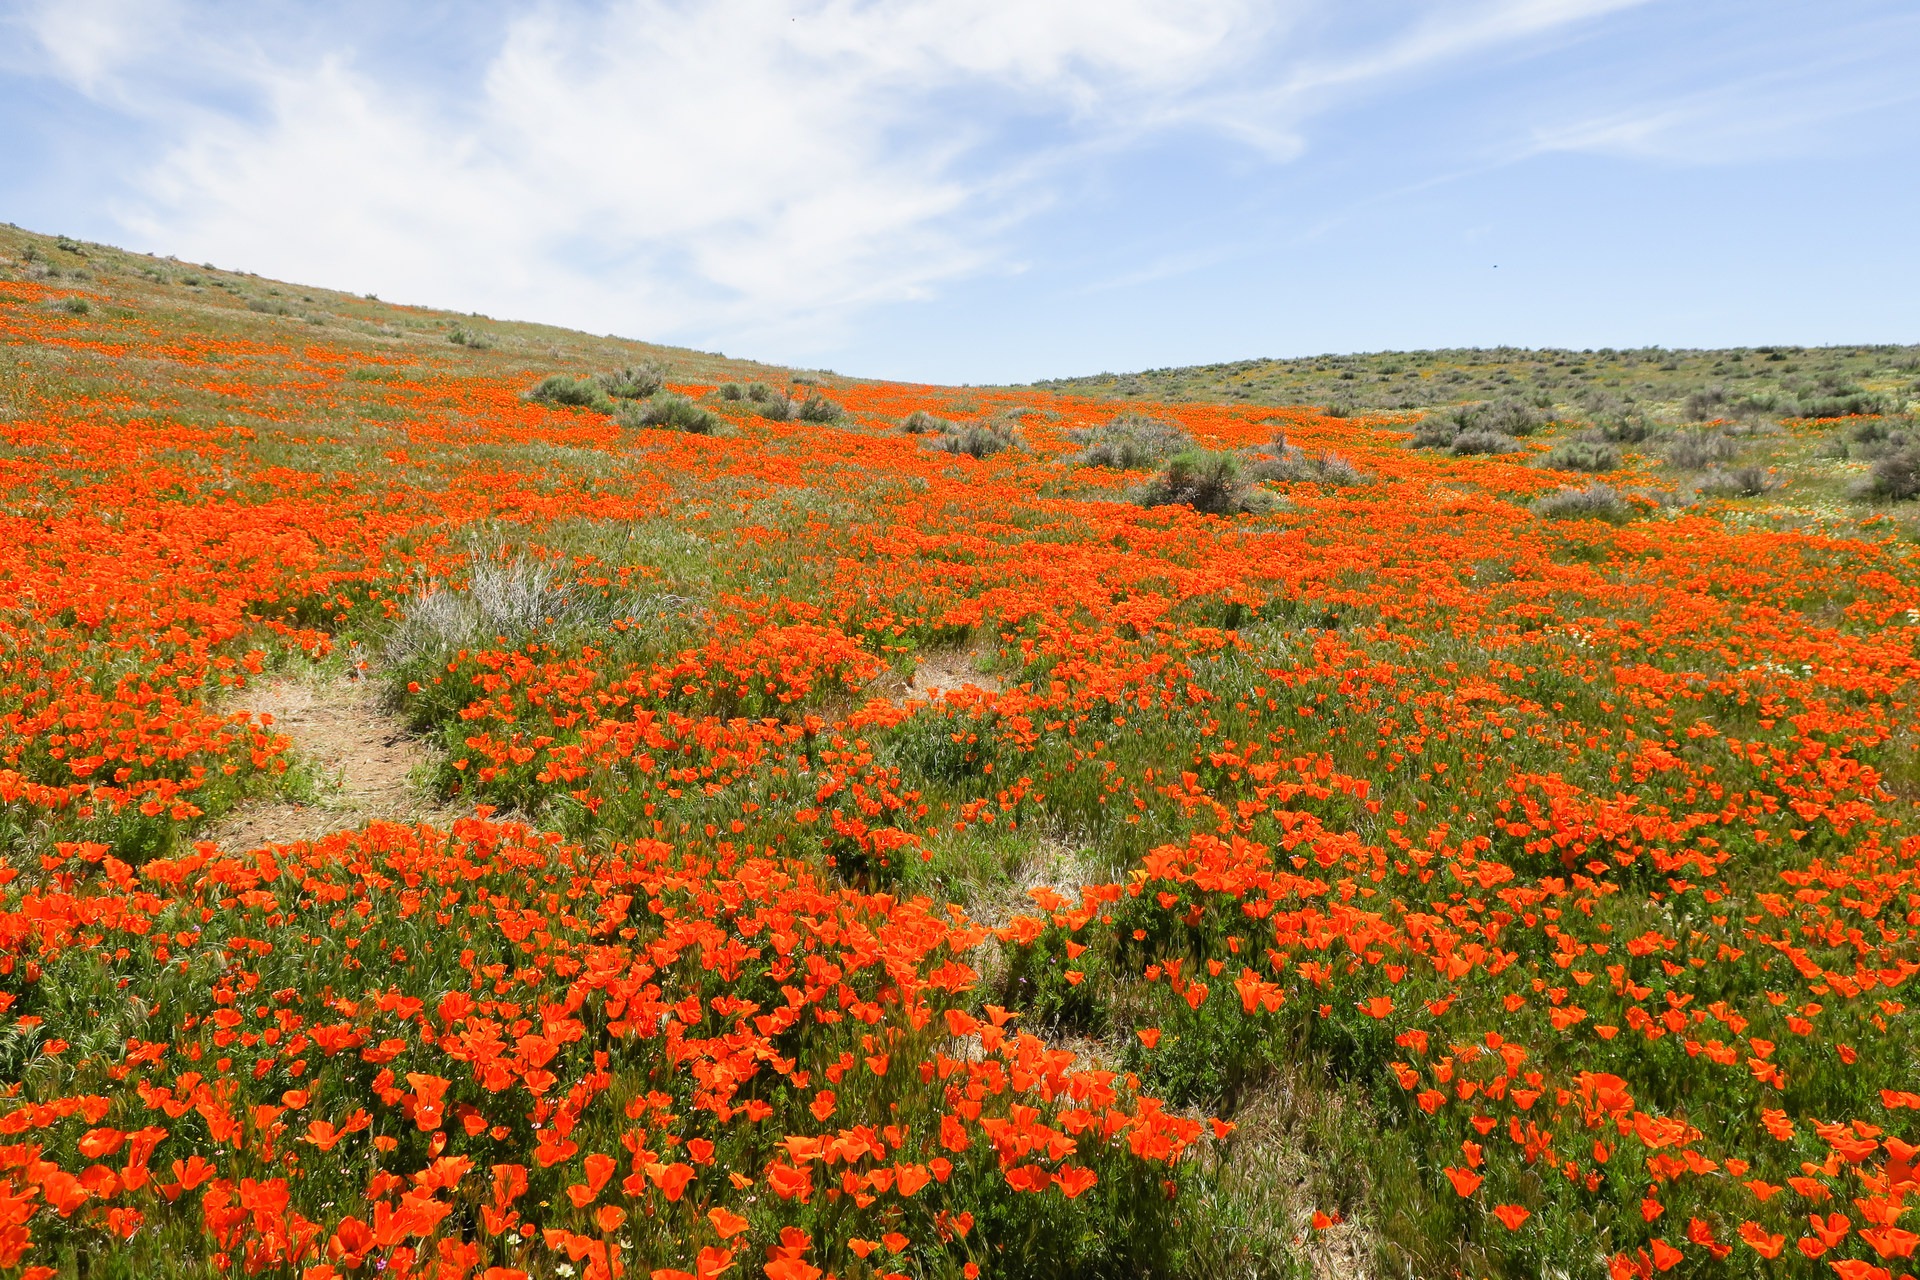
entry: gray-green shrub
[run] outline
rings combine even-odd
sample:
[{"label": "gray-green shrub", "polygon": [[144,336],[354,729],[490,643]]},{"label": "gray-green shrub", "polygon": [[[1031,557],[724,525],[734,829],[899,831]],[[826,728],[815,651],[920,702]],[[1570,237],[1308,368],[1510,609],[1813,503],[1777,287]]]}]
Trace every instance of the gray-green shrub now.
[{"label": "gray-green shrub", "polygon": [[1558,442],[1540,459],[1541,465],[1550,469],[1596,473],[1613,471],[1621,465],[1621,456],[1617,448],[1602,440],[1574,438]]},{"label": "gray-green shrub", "polygon": [[1556,520],[1593,519],[1615,524],[1625,523],[1633,517],[1633,507],[1611,487],[1597,481],[1583,488],[1563,488],[1534,500],[1529,509],[1540,518]]},{"label": "gray-green shrub", "polygon": [[600,405],[604,399],[596,380],[588,378],[578,378],[563,374],[552,374],[543,379],[525,395],[528,400],[547,404],[579,407]]},{"label": "gray-green shrub", "polygon": [[616,421],[625,428],[660,427],[695,434],[711,434],[722,425],[722,420],[687,397],[670,392],[660,391],[643,401],[624,401],[615,412]]},{"label": "gray-green shrub", "polygon": [[1471,430],[1458,433],[1450,443],[1451,452],[1459,456],[1502,454],[1517,452],[1523,447],[1511,436],[1500,432],[1488,430]]},{"label": "gray-green shrub", "polygon": [[1756,463],[1727,469],[1714,468],[1698,484],[1698,492],[1713,497],[1749,497],[1760,496],[1772,487],[1772,478],[1767,468]]},{"label": "gray-green shrub", "polygon": [[1070,429],[1065,433],[1067,438],[1083,447],[1073,460],[1078,465],[1132,470],[1153,466],[1193,446],[1192,437],[1177,424],[1141,415],[1122,414],[1096,427]]},{"label": "gray-green shrub", "polygon": [[1855,497],[1871,500],[1908,501],[1920,498],[1920,445],[1911,445],[1886,454],[1874,463],[1868,475],[1855,489]]},{"label": "gray-green shrub", "polygon": [[929,442],[931,447],[954,454],[982,458],[1019,447],[1017,424],[1009,420],[993,419],[985,421],[951,425]]},{"label": "gray-green shrub", "polygon": [[1272,497],[1254,488],[1242,472],[1239,458],[1232,453],[1211,451],[1196,448],[1183,451],[1169,458],[1164,469],[1137,492],[1134,499],[1144,506],[1184,505],[1209,514],[1227,515],[1268,509]]},{"label": "gray-green shrub", "polygon": [[605,394],[616,399],[638,400],[653,396],[665,386],[666,368],[653,361],[596,375],[595,381]]},{"label": "gray-green shrub", "polygon": [[808,394],[791,413],[793,417],[803,421],[818,423],[830,423],[839,421],[845,414],[842,406],[815,391]]},{"label": "gray-green shrub", "polygon": [[922,409],[916,409],[904,417],[899,424],[902,431],[908,434],[919,435],[940,433],[949,430],[953,424]]},{"label": "gray-green shrub", "polygon": [[1677,432],[1666,444],[1664,454],[1667,464],[1681,470],[1702,470],[1713,464],[1731,461],[1739,451],[1739,446],[1734,439],[1718,428],[1694,429]]},{"label": "gray-green shrub", "polygon": [[1367,475],[1341,455],[1331,452],[1310,453],[1287,442],[1283,434],[1277,435],[1243,471],[1249,482],[1269,481],[1287,483],[1309,482],[1337,486],[1353,486],[1367,483]]}]

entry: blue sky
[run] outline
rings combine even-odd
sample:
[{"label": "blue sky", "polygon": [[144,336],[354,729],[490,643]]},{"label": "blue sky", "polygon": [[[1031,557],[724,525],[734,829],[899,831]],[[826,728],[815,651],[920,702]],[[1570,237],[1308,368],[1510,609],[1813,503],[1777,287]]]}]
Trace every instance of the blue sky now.
[{"label": "blue sky", "polygon": [[0,0],[0,220],[354,292],[874,376],[992,382],[1262,356],[1451,345],[1683,346],[1920,340],[1920,7],[1911,0],[906,0],[375,3],[371,0]]}]

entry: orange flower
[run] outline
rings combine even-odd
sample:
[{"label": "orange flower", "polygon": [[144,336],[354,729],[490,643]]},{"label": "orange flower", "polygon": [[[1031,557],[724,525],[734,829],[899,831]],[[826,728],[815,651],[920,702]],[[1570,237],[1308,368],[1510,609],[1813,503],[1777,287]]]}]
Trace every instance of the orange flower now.
[{"label": "orange flower", "polygon": [[677,1201],[695,1176],[695,1171],[692,1166],[683,1162],[675,1162],[671,1164],[649,1164],[645,1169],[647,1176],[670,1202]]},{"label": "orange flower", "polygon": [[749,1220],[728,1210],[724,1207],[718,1206],[708,1211],[706,1216],[722,1240],[728,1240],[748,1227]]}]

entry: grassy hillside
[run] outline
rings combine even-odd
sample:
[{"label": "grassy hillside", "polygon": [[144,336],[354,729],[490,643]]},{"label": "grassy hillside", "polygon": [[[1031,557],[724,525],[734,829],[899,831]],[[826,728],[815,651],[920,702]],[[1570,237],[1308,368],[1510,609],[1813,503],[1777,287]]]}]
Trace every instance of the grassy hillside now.
[{"label": "grassy hillside", "polygon": [[[1682,389],[1573,409],[1475,382],[1422,413],[1048,388],[961,389],[816,378],[701,354],[385,304],[4,230],[0,251],[0,1274],[33,1277],[845,1278],[1770,1275],[1871,1280],[1910,1269],[1920,1118],[1912,980],[1919,971],[1920,444],[1878,351],[1819,403],[1780,378],[1690,406]],[[265,709],[370,681],[411,737],[422,821],[345,820],[325,834],[252,848],[261,805],[327,813],[318,751]]]},{"label": "grassy hillside", "polygon": [[106,305],[126,311],[154,311],[207,336],[277,334],[286,342],[326,341],[345,343],[355,350],[404,357],[444,354],[442,346],[461,348],[495,368],[588,369],[659,359],[690,379],[785,380],[793,371],[718,355],[469,314],[387,303],[369,295],[365,297],[119,250],[113,247],[28,232],[10,225],[0,226],[0,278],[47,284],[86,303],[91,291],[108,290]]},{"label": "grassy hillside", "polygon": [[1894,409],[1920,401],[1920,345],[1806,347],[1784,346],[1707,350],[1583,350],[1496,348],[1327,355],[1287,360],[1257,359],[1209,365],[1053,379],[1034,385],[1071,394],[1160,401],[1322,405],[1346,412],[1432,409],[1471,400],[1516,397],[1569,416],[1595,416],[1636,406],[1648,412],[1687,416],[1692,396],[1699,412],[1716,406],[1708,399],[1716,390],[1724,394],[1721,405],[1746,403],[1752,410],[1814,416],[1843,398],[1865,394]]}]

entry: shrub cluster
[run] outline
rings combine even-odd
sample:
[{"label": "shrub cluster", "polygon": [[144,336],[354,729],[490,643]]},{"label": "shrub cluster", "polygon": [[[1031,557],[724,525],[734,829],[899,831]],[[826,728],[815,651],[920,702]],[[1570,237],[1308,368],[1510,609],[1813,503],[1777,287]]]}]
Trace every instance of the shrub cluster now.
[{"label": "shrub cluster", "polygon": [[1541,459],[1541,465],[1549,469],[1598,473],[1616,470],[1622,464],[1619,449],[1604,440],[1585,437],[1577,437],[1556,443]]},{"label": "shrub cluster", "polygon": [[1769,469],[1756,463],[1726,469],[1712,468],[1698,485],[1698,492],[1711,497],[1753,497],[1762,495],[1774,485]]},{"label": "shrub cluster", "polygon": [[1737,441],[1721,428],[1696,428],[1676,432],[1666,443],[1663,452],[1666,464],[1680,470],[1696,471],[1705,469],[1714,464],[1729,462],[1737,455],[1739,448]]},{"label": "shrub cluster", "polygon": [[1192,437],[1177,424],[1142,415],[1124,414],[1096,427],[1071,429],[1065,433],[1068,439],[1083,447],[1073,460],[1077,465],[1129,470],[1151,467],[1194,446]]},{"label": "shrub cluster", "polygon": [[943,433],[951,429],[953,425],[950,421],[938,417],[922,409],[916,409],[904,417],[900,423],[900,429],[907,434],[918,435]]},{"label": "shrub cluster", "polygon": [[1642,411],[1632,406],[1596,417],[1596,431],[1600,438],[1615,444],[1641,444],[1659,434],[1660,428]]},{"label": "shrub cluster", "polygon": [[526,393],[526,398],[535,402],[559,406],[580,407],[599,407],[605,394],[597,381],[590,377],[575,377],[563,374],[551,374],[544,378]]},{"label": "shrub cluster", "polygon": [[[602,412],[613,413],[618,402],[645,400],[663,391],[666,379],[666,368],[655,361],[584,376],[550,374],[526,393],[526,398],[536,402],[560,406],[595,408]],[[457,326],[449,340],[458,344],[472,346],[491,345],[486,339]]]},{"label": "shrub cluster", "polygon": [[1530,507],[1534,514],[1544,519],[1559,520],[1591,519],[1621,525],[1632,518],[1633,508],[1614,488],[1597,481],[1582,488],[1563,488],[1535,500]]},{"label": "shrub cluster", "polygon": [[1821,455],[1832,458],[1871,461],[1910,447],[1920,438],[1920,430],[1911,416],[1869,418],[1853,424],[1844,435],[1829,441],[1820,450]]},{"label": "shrub cluster", "polygon": [[952,454],[969,456],[977,459],[1021,447],[1017,421],[1010,418],[994,418],[980,421],[963,423],[943,423],[929,442],[932,447]]},{"label": "shrub cluster", "polygon": [[1533,434],[1549,420],[1542,411],[1529,403],[1515,398],[1503,398],[1498,400],[1460,405],[1439,414],[1430,415],[1417,425],[1412,443],[1415,448],[1445,448],[1459,455],[1512,453],[1519,450],[1518,438]]},{"label": "shrub cluster", "polygon": [[1258,489],[1243,469],[1236,454],[1193,448],[1171,456],[1161,472],[1133,495],[1142,506],[1184,505],[1208,514],[1227,515],[1268,510],[1273,504],[1272,496]]},{"label": "shrub cluster", "polygon": [[1287,483],[1311,482],[1338,487],[1359,485],[1367,482],[1368,476],[1345,457],[1330,451],[1311,453],[1288,443],[1283,434],[1276,434],[1272,442],[1256,453],[1254,460],[1245,469],[1244,474],[1250,482],[1269,481]]},{"label": "shrub cluster", "polygon": [[723,384],[715,393],[721,400],[748,403],[759,417],[772,421],[804,421],[818,423],[831,423],[839,421],[845,416],[841,405],[811,389],[797,399],[790,391],[783,393],[759,381],[743,387],[734,383]]},{"label": "shrub cluster", "polygon": [[1910,501],[1920,497],[1920,444],[1908,443],[1904,447],[1885,453],[1875,461],[1868,475],[1854,490],[1855,497],[1871,500]]},{"label": "shrub cluster", "polygon": [[663,389],[666,378],[666,369],[655,361],[596,375],[594,381],[607,396],[617,399],[637,400],[651,397]]},{"label": "shrub cluster", "polygon": [[614,412],[615,421],[628,428],[659,427],[695,434],[712,434],[724,424],[718,416],[684,396],[669,391],[658,391],[645,400],[623,401]]}]

